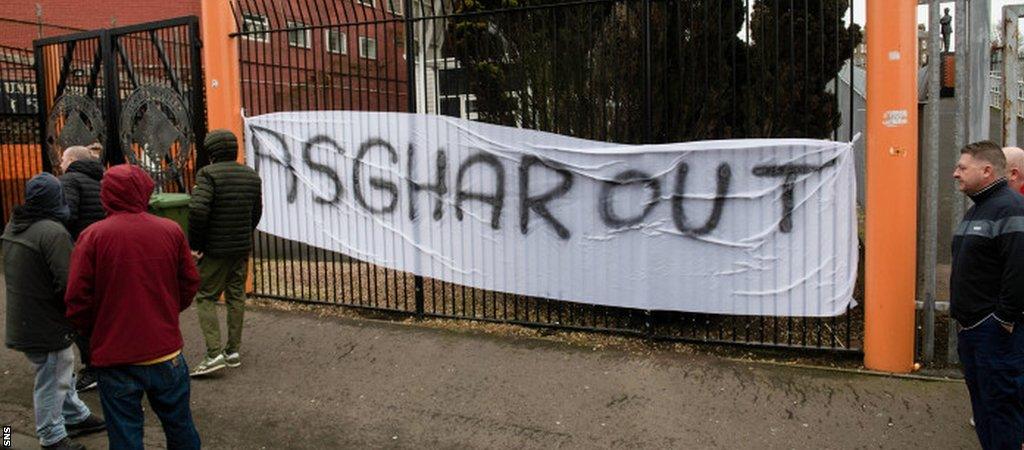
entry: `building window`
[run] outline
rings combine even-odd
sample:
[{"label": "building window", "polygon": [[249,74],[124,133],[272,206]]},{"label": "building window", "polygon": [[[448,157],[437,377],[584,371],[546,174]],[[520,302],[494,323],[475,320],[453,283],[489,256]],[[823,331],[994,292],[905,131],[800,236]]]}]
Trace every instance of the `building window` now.
[{"label": "building window", "polygon": [[286,26],[291,29],[287,33],[289,47],[290,46],[309,49],[311,46],[311,30],[305,29],[293,29],[296,28],[304,28],[309,26],[303,23],[288,21]]},{"label": "building window", "polygon": [[[358,3],[364,5],[372,7],[374,6],[374,0],[357,0]],[[387,0],[386,0],[384,1],[389,1]]]},{"label": "building window", "polygon": [[456,97],[442,97],[440,100],[440,114],[451,117],[461,118],[462,114],[460,98]]},{"label": "building window", "polygon": [[251,33],[242,35],[244,39],[262,42],[269,42],[269,34],[264,32],[269,29],[269,22],[268,17],[254,14],[243,13],[242,33]]},{"label": "building window", "polygon": [[359,57],[367,59],[376,60],[377,58],[377,43],[376,39],[361,36],[359,39]]},{"label": "building window", "polygon": [[403,15],[403,8],[404,0],[383,0],[386,4],[387,11],[395,15]]},{"label": "building window", "polygon": [[325,43],[328,53],[347,54],[347,37],[345,33],[335,29],[327,29],[325,32]]}]

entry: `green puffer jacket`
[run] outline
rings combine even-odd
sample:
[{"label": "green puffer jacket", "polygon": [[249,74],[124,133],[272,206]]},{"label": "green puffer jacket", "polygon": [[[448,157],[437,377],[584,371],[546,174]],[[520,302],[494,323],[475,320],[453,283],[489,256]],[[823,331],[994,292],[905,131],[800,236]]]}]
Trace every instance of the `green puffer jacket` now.
[{"label": "green puffer jacket", "polygon": [[201,169],[196,175],[197,183],[194,188],[189,206],[189,243],[192,249],[214,257],[237,257],[247,255],[252,249],[253,233],[262,215],[261,179],[253,169],[235,162],[236,151],[224,151],[211,154],[212,163]]}]

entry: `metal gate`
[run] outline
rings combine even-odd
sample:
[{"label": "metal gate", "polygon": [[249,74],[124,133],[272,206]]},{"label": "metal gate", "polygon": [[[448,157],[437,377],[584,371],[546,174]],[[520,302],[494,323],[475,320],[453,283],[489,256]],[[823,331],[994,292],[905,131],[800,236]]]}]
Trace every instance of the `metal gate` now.
[{"label": "metal gate", "polygon": [[198,19],[190,16],[118,28],[89,31],[34,41],[34,56],[37,81],[38,127],[42,142],[42,169],[58,173],[63,150],[71,146],[92,146],[106,164],[132,163],[144,168],[155,180],[159,189],[166,192],[186,192],[193,185],[195,169],[207,159],[197,152],[206,130]]}]

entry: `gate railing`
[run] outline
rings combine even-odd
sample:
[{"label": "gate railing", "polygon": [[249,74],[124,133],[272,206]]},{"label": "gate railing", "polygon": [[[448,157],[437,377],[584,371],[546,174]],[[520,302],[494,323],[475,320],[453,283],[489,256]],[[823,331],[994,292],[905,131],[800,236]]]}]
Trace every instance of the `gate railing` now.
[{"label": "gate railing", "polygon": [[[777,137],[811,137],[850,140],[864,125],[854,122],[856,108],[863,102],[855,86],[826,87],[835,80],[855,80],[853,63],[846,66],[850,73],[838,78],[844,60],[852,59],[860,31],[843,23],[844,11],[805,7],[805,2],[778,2],[755,9],[756,0],[713,2],[590,0],[563,2],[522,2],[518,7],[502,7],[504,2],[361,0],[269,3],[255,0],[234,2],[242,84],[242,104],[247,116],[295,110],[403,111],[447,115],[598,140],[627,143],[656,143],[718,138]],[[266,298],[338,305],[408,314],[569,329],[614,331],[675,340],[857,352],[862,346],[863,308],[858,306],[834,318],[750,317],[650,311],[590,305],[481,290],[399,272],[347,256],[260,233],[256,241],[253,295]],[[352,230],[363,239],[374,239],[366,231]],[[836,94],[845,96],[841,110]]]},{"label": "gate railing", "polygon": [[42,170],[37,117],[38,107],[36,93],[36,81],[33,55],[30,50],[0,46],[0,214],[6,224],[14,207],[23,203],[25,182],[32,176]]}]

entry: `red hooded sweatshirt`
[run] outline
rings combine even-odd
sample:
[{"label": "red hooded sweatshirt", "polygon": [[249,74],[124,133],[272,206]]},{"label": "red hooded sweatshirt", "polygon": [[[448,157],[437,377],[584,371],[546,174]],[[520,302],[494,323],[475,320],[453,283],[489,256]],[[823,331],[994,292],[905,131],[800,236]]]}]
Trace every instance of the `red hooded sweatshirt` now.
[{"label": "red hooded sweatshirt", "polygon": [[182,229],[173,221],[146,213],[154,182],[141,168],[129,165],[118,165],[106,172],[101,184],[101,202],[109,217],[88,227],[81,233],[72,254],[68,286],[65,297],[68,319],[83,335],[90,336],[92,364],[97,367],[127,365],[150,361],[173,353],[184,347],[179,325],[179,314],[190,305],[198,287],[199,277]]}]

